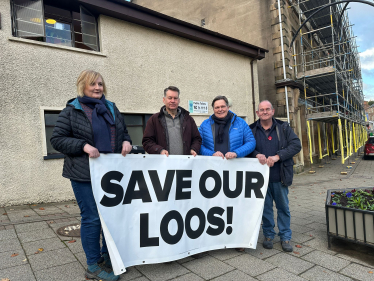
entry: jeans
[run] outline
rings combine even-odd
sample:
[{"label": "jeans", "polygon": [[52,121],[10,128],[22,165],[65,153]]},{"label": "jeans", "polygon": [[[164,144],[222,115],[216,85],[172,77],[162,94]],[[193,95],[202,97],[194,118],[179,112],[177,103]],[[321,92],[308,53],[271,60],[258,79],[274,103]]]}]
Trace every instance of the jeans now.
[{"label": "jeans", "polygon": [[274,226],[275,226],[273,208],[273,199],[276,205],[277,211],[277,224],[279,231],[278,235],[279,235],[282,241],[287,241],[291,240],[292,231],[290,230],[291,217],[289,209],[288,191],[288,187],[281,184],[281,182],[269,182],[268,187],[267,193],[265,198],[264,209],[262,220],[263,222],[262,227],[264,236],[273,240],[275,235]]},{"label": "jeans", "polygon": [[101,253],[107,253],[108,251],[105,240],[104,235],[103,235],[101,252],[100,251],[100,242],[101,224],[99,216],[92,189],[91,182],[82,182],[71,180],[71,182],[75,196],[81,212],[81,240],[84,251],[86,255],[87,263],[89,265],[95,264],[101,257]]}]

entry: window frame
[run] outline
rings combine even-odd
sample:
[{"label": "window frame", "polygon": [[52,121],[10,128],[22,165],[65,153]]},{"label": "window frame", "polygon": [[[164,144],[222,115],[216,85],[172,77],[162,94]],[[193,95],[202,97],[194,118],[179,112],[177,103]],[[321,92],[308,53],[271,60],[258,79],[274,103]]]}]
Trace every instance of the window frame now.
[{"label": "window frame", "polygon": [[[40,109],[41,131],[41,137],[43,157],[44,160],[57,159],[61,159],[66,156],[62,153],[48,154],[47,137],[46,128],[47,126],[45,120],[45,114],[52,113],[60,114],[64,107],[45,107],[41,106]],[[142,116],[142,120],[143,124],[142,123],[143,135],[144,133],[145,127],[148,120],[153,114],[147,113],[120,112],[122,116],[127,115],[138,115]],[[142,145],[132,145],[132,149],[130,153],[133,154],[145,154],[145,151]],[[126,123],[126,127],[135,127],[140,125],[127,125]]]},{"label": "window frame", "polygon": [[[89,9],[83,5],[79,4],[79,11],[72,7],[68,9],[64,8],[60,8],[59,5],[47,4],[44,3],[44,0],[40,0],[42,7],[42,14],[41,16],[43,24],[43,36],[38,36],[34,38],[23,36],[19,36],[18,33],[17,19],[16,17],[14,5],[16,5],[14,0],[10,0],[11,16],[11,22],[12,36],[20,39],[29,40],[32,42],[37,42],[41,43],[50,44],[57,46],[70,48],[92,52],[99,53],[101,52],[101,46],[99,32],[100,31],[98,17],[93,13]],[[46,42],[47,35],[46,34],[46,25],[45,20],[52,14],[45,11],[45,5],[53,7],[64,10],[69,12],[71,17],[71,23],[65,19],[61,19],[59,15],[56,15],[58,19],[61,23],[68,24],[70,25],[70,30],[72,46],[67,46],[62,44],[58,44]],[[83,38],[84,36],[82,30],[82,11],[83,11],[93,17],[94,21],[95,27],[96,46],[92,47],[91,44],[85,44]],[[79,19],[80,31],[75,31],[74,21],[79,21],[73,17],[73,12],[79,14]],[[76,41],[75,33],[81,34],[82,38],[81,42]]]}]

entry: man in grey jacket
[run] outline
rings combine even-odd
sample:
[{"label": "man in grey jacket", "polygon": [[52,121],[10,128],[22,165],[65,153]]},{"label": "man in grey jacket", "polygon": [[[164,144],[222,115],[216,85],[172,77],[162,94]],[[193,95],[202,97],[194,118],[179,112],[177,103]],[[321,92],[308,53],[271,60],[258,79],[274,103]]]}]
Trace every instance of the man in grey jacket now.
[{"label": "man in grey jacket", "polygon": [[272,105],[269,101],[265,100],[259,104],[257,114],[260,119],[250,125],[250,127],[256,140],[256,147],[249,157],[256,157],[262,165],[267,164],[270,168],[270,173],[267,193],[265,199],[263,216],[262,221],[262,225],[264,237],[263,247],[269,249],[273,249],[273,240],[275,235],[274,226],[273,201],[275,202],[277,210],[277,224],[281,241],[282,249],[287,252],[292,252],[293,249],[289,242],[291,238],[292,232],[290,228],[290,223],[291,217],[289,209],[288,192],[288,186],[292,184],[293,174],[293,161],[292,157],[298,153],[301,149],[301,144],[299,139],[288,124],[272,117],[275,113]]}]

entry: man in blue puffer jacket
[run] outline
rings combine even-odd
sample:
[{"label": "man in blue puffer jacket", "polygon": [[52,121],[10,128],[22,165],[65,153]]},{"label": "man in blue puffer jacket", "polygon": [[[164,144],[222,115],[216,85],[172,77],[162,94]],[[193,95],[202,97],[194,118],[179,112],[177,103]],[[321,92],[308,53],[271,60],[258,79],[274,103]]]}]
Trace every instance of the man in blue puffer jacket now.
[{"label": "man in blue puffer jacket", "polygon": [[212,105],[214,112],[208,119],[204,120],[199,129],[200,134],[202,138],[202,143],[200,151],[200,155],[213,156],[217,156],[228,159],[239,157],[244,157],[251,153],[256,148],[256,142],[251,130],[245,121],[229,110],[228,99],[224,96],[218,96],[213,100]]}]

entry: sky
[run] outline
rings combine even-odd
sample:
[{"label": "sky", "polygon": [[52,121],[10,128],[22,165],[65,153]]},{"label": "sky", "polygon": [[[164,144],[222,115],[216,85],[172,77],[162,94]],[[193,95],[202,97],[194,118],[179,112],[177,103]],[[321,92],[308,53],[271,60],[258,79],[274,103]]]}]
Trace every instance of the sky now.
[{"label": "sky", "polygon": [[[363,81],[363,93],[366,101],[374,100],[374,7],[366,4],[360,3],[349,3],[348,15],[350,21],[353,26],[353,32],[356,37],[356,41],[360,55],[361,65],[361,69]],[[370,2],[374,2],[373,0],[369,0]]]}]

